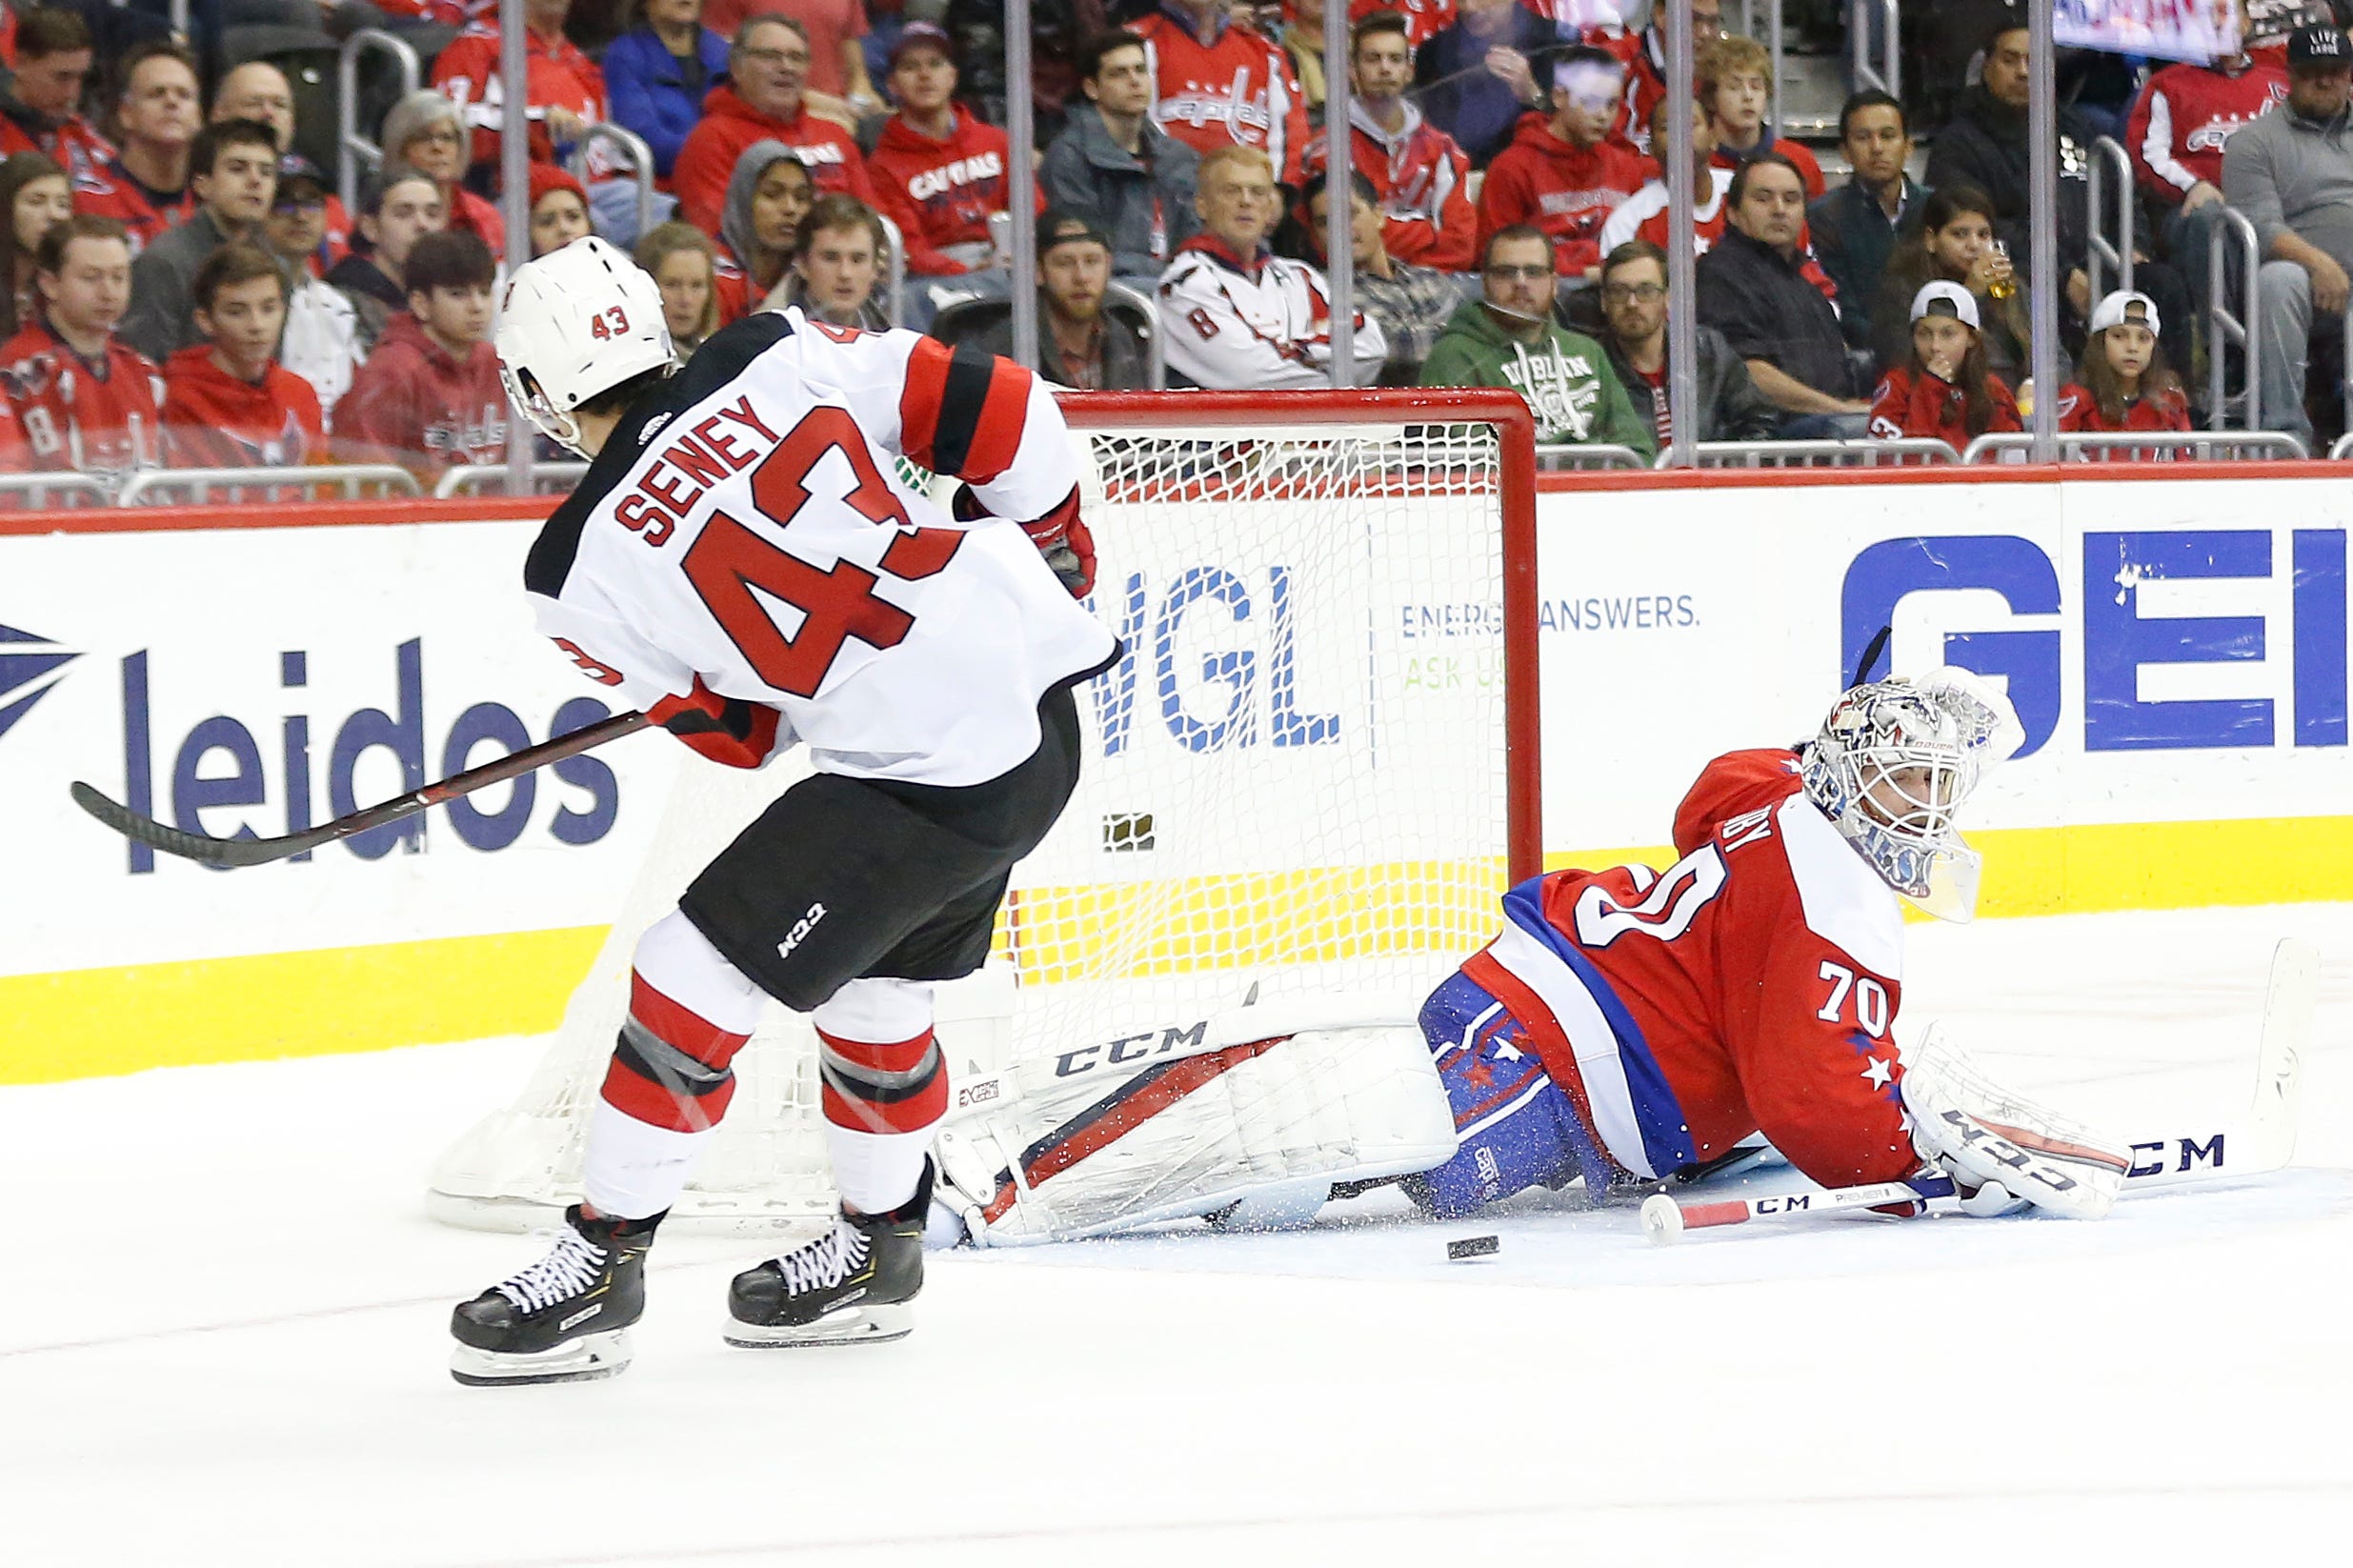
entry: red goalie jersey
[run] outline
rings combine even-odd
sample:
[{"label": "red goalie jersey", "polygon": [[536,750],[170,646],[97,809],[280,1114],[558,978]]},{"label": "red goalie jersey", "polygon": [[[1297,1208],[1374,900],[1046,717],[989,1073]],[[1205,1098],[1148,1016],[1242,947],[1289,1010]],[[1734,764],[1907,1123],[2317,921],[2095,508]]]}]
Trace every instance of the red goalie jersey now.
[{"label": "red goalie jersey", "polygon": [[1900,999],[1901,924],[1899,897],[1802,792],[1794,753],[1758,749],[1713,761],[1679,806],[1674,831],[1680,862],[1661,875],[1644,867],[1559,872],[1520,885],[1505,896],[1505,932],[1463,965],[1463,976],[1505,1004],[1603,1151],[1623,1169],[1646,1177],[1718,1156],[1760,1131],[1808,1177],[1829,1186],[1904,1179],[1919,1168],[1898,1091],[1900,1070],[1890,1032]]}]

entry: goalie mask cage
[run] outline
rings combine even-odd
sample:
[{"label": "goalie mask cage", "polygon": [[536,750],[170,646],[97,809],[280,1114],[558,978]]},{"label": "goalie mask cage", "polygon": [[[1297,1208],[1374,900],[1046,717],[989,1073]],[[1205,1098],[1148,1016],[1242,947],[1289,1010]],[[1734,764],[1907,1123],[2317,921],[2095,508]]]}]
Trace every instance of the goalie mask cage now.
[{"label": "goalie mask cage", "polygon": [[[1091,1052],[1112,1063],[1184,1049],[1210,1015],[1257,1000],[1332,992],[1425,992],[1494,935],[1502,889],[1539,871],[1533,426],[1523,402],[1507,390],[1071,394],[1061,404],[1083,455],[1084,512],[1099,553],[1094,607],[1122,640],[1119,663],[1076,691],[1086,752],[1078,789],[1049,837],[1015,870],[987,969],[938,990],[938,1035],[953,1078],[1038,1055]],[[706,862],[805,770],[797,753],[755,773],[684,762],[645,863],[549,1052],[515,1103],[476,1124],[432,1173],[430,1212],[452,1224],[523,1229],[577,1198],[585,1131],[626,1006],[632,947]],[[804,1018],[774,1007],[735,1063],[739,1089],[673,1218],[764,1230],[833,1210],[818,1103],[814,1041]]]}]

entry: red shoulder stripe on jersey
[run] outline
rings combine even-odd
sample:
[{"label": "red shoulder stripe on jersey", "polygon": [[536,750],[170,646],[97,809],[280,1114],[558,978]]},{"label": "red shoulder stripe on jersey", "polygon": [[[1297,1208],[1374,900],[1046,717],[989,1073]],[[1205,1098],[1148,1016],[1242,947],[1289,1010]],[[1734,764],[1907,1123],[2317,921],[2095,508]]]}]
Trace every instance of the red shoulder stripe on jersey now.
[{"label": "red shoulder stripe on jersey", "polygon": [[[949,408],[944,414],[937,448],[944,460],[953,440],[959,449],[952,472],[973,483],[988,483],[1013,465],[1024,429],[1033,372],[1005,359],[972,350],[959,352],[951,370]],[[979,394],[967,399],[962,393],[969,390]]]},{"label": "red shoulder stripe on jersey", "polygon": [[935,447],[953,352],[943,343],[925,336],[910,353],[900,402],[902,453],[911,461],[935,472],[944,472],[935,458]]}]

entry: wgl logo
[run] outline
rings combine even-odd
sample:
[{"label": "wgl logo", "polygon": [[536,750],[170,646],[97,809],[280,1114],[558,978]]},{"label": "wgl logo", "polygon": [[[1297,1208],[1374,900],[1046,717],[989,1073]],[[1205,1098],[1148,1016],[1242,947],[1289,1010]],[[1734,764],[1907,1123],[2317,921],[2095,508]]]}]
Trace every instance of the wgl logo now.
[{"label": "wgl logo", "polygon": [[[1298,667],[1292,568],[1268,566],[1262,597],[1241,575],[1221,566],[1200,565],[1186,569],[1156,598],[1142,573],[1127,576],[1118,631],[1122,650],[1116,666],[1092,685],[1099,706],[1105,757],[1120,755],[1133,741],[1139,664],[1149,656],[1160,719],[1175,741],[1195,754],[1267,743],[1278,748],[1333,744],[1340,738],[1339,714],[1299,712]],[[1201,653],[1197,671],[1181,669],[1177,651],[1202,633],[1187,622],[1221,616],[1239,646]],[[1203,711],[1202,696],[1222,700],[1222,711]]]},{"label": "wgl logo", "polygon": [[[2186,530],[2086,533],[2082,537],[2080,565],[2082,747],[2086,752],[2262,747],[2278,745],[2275,703],[2268,695],[2143,701],[2142,671],[2160,665],[2224,665],[2271,661],[2275,643],[2287,643],[2293,710],[2285,731],[2296,748],[2348,744],[2347,533],[2343,529],[2293,529],[2283,561],[2270,529]],[[1994,534],[1904,537],[1873,544],[1855,557],[1841,593],[1841,679],[1909,596],[1921,593],[1996,594],[2013,617],[2057,617],[2061,609],[2061,562],[2029,538]],[[2021,756],[2038,751],[2057,731],[2065,676],[2061,631],[2055,628],[1941,632],[1942,660],[2005,680],[2026,736]],[[2287,615],[2167,615],[2143,609],[2143,591],[2153,584],[2197,580],[2272,580],[2283,565],[2289,571]],[[1865,676],[1884,676],[1884,663]]]},{"label": "wgl logo", "polygon": [[62,651],[49,638],[0,624],[0,734],[5,734],[58,684],[63,667],[81,655],[77,653]]}]

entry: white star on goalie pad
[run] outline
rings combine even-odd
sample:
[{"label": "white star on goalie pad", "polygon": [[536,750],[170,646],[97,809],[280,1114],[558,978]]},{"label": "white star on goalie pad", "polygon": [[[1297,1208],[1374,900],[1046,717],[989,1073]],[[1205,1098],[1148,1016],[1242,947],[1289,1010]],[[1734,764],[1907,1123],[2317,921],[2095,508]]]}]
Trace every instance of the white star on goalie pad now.
[{"label": "white star on goalie pad", "polygon": [[1886,1087],[1892,1076],[1892,1067],[1889,1062],[1873,1056],[1860,1075],[1868,1078],[1875,1089]]},{"label": "white star on goalie pad", "polygon": [[1496,1043],[1494,1054],[1498,1061],[1516,1062],[1522,1060],[1525,1054],[1506,1040],[1500,1040]]}]

